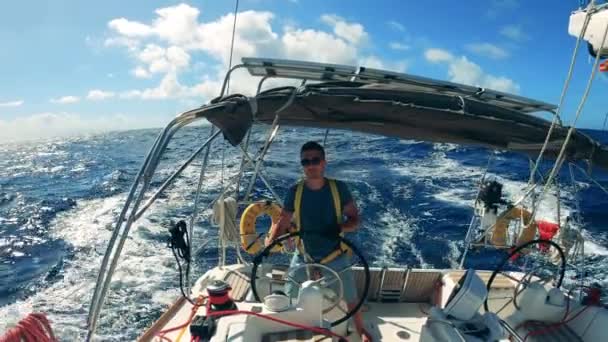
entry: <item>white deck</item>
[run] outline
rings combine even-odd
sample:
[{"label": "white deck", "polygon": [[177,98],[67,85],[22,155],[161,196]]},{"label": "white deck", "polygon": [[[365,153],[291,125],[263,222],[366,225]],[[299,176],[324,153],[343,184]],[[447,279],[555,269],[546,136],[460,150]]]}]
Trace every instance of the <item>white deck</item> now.
[{"label": "white deck", "polygon": [[[367,301],[362,310],[366,327],[376,340],[397,341],[419,341],[421,330],[427,319],[427,313],[431,306],[431,301],[439,299],[433,294],[433,284],[437,278],[445,283],[438,295],[443,306],[456,281],[462,276],[463,271],[412,270],[400,269],[372,269],[372,281]],[[240,300],[249,290],[248,281],[249,269],[241,265],[233,265],[221,269],[215,268],[199,279],[193,289],[193,293],[200,294],[210,280],[217,279],[232,281],[232,294]],[[261,340],[261,334],[251,328],[253,320],[258,324],[273,326],[276,331],[293,329],[274,322],[263,322],[257,318],[243,315],[221,318],[216,335],[218,341],[224,341],[231,330],[247,327],[247,332],[242,332],[247,339]],[[187,321],[191,313],[191,304],[182,300],[177,302],[148,332],[141,337],[140,341],[163,341],[154,335],[159,331],[180,325]],[[263,314],[275,315],[281,318],[288,317],[289,313],[273,313],[266,310],[258,303],[241,300],[236,302],[239,310],[261,310]],[[333,328],[332,331],[345,336],[351,341],[358,341],[359,337],[353,333],[354,328],[350,322]],[[179,329],[163,335],[175,342],[181,336],[181,341],[190,341],[189,329]],[[514,284],[511,280],[505,278],[495,282],[499,286],[512,288]],[[269,286],[261,281],[258,289],[262,298],[267,291],[263,289]],[[341,312],[336,309],[325,316],[328,318],[341,316]],[[382,302],[386,297],[396,296],[402,301]],[[356,277],[358,287],[362,288],[362,274]],[[196,314],[205,315],[205,307],[201,307]],[[482,277],[487,279],[489,272],[483,272]],[[274,284],[274,289],[281,284]]]},{"label": "white deck", "polygon": [[[422,329],[427,320],[427,312],[435,301],[443,308],[454,286],[465,272],[457,270],[373,269],[369,296],[362,310],[366,328],[376,341],[419,341]],[[240,314],[221,318],[212,341],[330,341],[331,339],[316,335],[309,339],[293,339],[285,338],[286,334],[294,328],[252,316]],[[216,279],[229,280],[239,310],[258,311],[264,314],[286,320],[311,325],[309,315],[295,309],[279,313],[269,312],[261,304],[245,298],[248,293],[251,300],[248,281],[248,268],[242,265],[232,265],[222,269],[214,268],[201,277],[192,289],[194,294],[199,295],[209,281]],[[604,336],[608,322],[608,311],[598,307],[592,307],[571,323],[564,327],[567,332],[583,341],[596,341],[599,336]],[[188,321],[192,311],[192,305],[181,298],[138,340],[143,342],[154,341],[167,341],[156,335],[160,331],[179,326]],[[507,277],[502,276],[495,279],[489,298],[505,296],[513,293],[515,282]],[[355,333],[351,322],[332,327],[332,331],[355,342],[361,340]],[[163,336],[172,341],[190,341],[190,333],[187,326],[168,333]],[[507,305],[499,316],[514,326],[519,326],[513,305]],[[489,300],[490,310],[495,312],[508,301],[504,299]],[[526,341],[554,341],[554,336],[542,335],[529,338]],[[337,308],[323,317],[330,320],[343,316]],[[486,271],[476,271],[485,283],[492,272]],[[199,307],[196,314],[205,315],[205,307]],[[360,274],[355,276],[358,287],[362,287]],[[440,279],[444,285],[437,287],[435,279]],[[525,336],[528,331],[518,330],[521,336]],[[264,296],[263,284],[258,290]],[[581,307],[571,307],[574,312]]]}]

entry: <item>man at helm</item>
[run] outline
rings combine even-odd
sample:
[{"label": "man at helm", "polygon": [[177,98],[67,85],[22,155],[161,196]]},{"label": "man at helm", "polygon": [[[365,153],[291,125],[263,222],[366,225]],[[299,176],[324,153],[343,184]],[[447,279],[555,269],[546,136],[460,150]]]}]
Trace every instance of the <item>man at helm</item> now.
[{"label": "man at helm", "polygon": [[[324,148],[319,144],[310,140],[302,146],[300,156],[305,177],[303,181],[291,187],[285,199],[279,220],[271,228],[265,242],[267,246],[276,238],[286,233],[291,225],[295,213],[299,213],[300,218],[296,218],[304,247],[305,257],[301,252],[297,252],[292,259],[291,268],[304,263],[304,258],[312,258],[314,262],[322,263],[340,273],[343,284],[343,294],[350,311],[358,304],[357,292],[354,277],[350,268],[350,257],[348,253],[340,251],[340,233],[356,232],[359,222],[359,216],[357,207],[346,184],[340,181],[331,180],[324,177],[326,163]],[[363,341],[371,341],[369,334],[364,328],[361,312],[357,312],[354,316],[354,321],[357,331],[361,336]],[[346,219],[339,218],[336,212],[336,203],[340,203],[342,214]],[[291,283],[287,283],[287,292],[294,292]],[[338,193],[339,201],[335,203],[334,194]],[[301,208],[295,208],[298,203]]]}]

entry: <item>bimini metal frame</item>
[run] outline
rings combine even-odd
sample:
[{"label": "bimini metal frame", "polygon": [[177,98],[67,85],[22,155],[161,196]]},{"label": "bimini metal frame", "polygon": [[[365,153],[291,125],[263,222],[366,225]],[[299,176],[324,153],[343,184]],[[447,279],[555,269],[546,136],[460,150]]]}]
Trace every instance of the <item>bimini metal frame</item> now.
[{"label": "bimini metal frame", "polygon": [[220,132],[216,132],[179,167],[146,202],[140,210],[140,207],[149,188],[154,173],[169,142],[178,130],[189,124],[201,119],[200,108],[183,113],[174,119],[161,131],[148,154],[128,194],[122,210],[118,218],[108,244],[98,275],[95,288],[89,309],[87,341],[91,340],[96,329],[100,312],[106,297],[113,274],[115,270],[123,247],[131,227],[167,188],[197,156],[201,152],[210,145]]},{"label": "bimini metal frame", "polygon": [[[262,95],[262,85],[269,78],[285,78],[303,81],[300,87],[282,87],[283,91],[291,91],[284,104],[274,111],[274,119],[268,130],[266,141],[260,152],[253,157],[248,151],[251,132],[250,126],[245,142],[237,141],[242,157],[239,172],[222,190],[218,198],[228,193],[234,185],[234,194],[239,195],[245,169],[252,166],[253,173],[246,189],[244,197],[236,200],[241,204],[250,200],[252,190],[258,177],[270,191],[278,203],[283,203],[263,174],[263,160],[278,132],[281,113],[292,105],[296,96],[306,81],[355,82],[359,84],[387,84],[399,90],[442,94],[460,98],[463,104],[467,98],[495,106],[528,114],[540,111],[548,111],[554,113],[555,107],[549,104],[521,97],[480,88],[433,80],[415,76],[367,68],[315,63],[298,62],[269,59],[244,58],[242,63],[231,68],[226,75],[218,98],[199,108],[182,113],[175,118],[161,131],[147,155],[143,164],[128,194],[109,241],[98,275],[96,285],[89,308],[87,341],[92,339],[97,327],[98,319],[120,256],[131,227],[191,163],[205,150],[204,158],[200,172],[195,203],[190,222],[190,235],[199,212],[198,194],[201,190],[210,149],[212,144],[222,131],[213,129],[207,140],[169,176],[155,192],[146,198],[147,194],[151,191],[150,183],[168,144],[179,130],[188,125],[206,118],[207,112],[225,110],[233,95],[226,95],[227,85],[233,71],[243,68],[247,69],[251,75],[261,78],[258,84],[256,96],[247,99],[249,103],[254,123],[258,112],[257,98]],[[224,253],[227,246],[221,245]],[[220,266],[224,259],[220,256]]]},{"label": "bimini metal frame", "polygon": [[[109,289],[110,284],[127,237],[132,226],[152,205],[175,180],[201,153],[205,151],[203,163],[201,169],[194,208],[190,222],[190,237],[199,212],[198,207],[198,199],[202,186],[210,148],[212,144],[222,131],[212,128],[209,138],[167,178],[159,188],[144,203],[145,195],[150,189],[150,183],[168,144],[177,132],[184,127],[205,118],[204,112],[221,107],[222,103],[216,103],[182,113],[175,118],[161,131],[147,155],[141,168],[128,194],[107,246],[97,278],[96,285],[90,305],[87,326],[88,330],[86,340],[92,340],[97,327],[99,316]],[[240,203],[249,201],[251,193],[258,177],[270,191],[277,202],[282,205],[282,200],[262,172],[264,158],[278,131],[280,113],[292,103],[298,88],[293,87],[293,94],[284,106],[278,109],[273,123],[270,128],[267,140],[259,154],[253,157],[247,151],[251,130],[249,130],[245,144],[238,144],[242,155],[241,165],[238,175],[223,188],[218,198],[227,193],[235,185],[235,193],[238,197],[241,180],[247,167],[253,165],[254,172],[252,176],[243,199]],[[247,66],[243,64],[234,67],[227,73],[220,96],[222,98],[232,71]],[[264,82],[271,76],[261,78],[257,88],[259,93]],[[223,262],[226,258],[220,258],[220,267]],[[224,255],[226,246],[222,246]],[[255,117],[255,107],[252,110]],[[187,283],[188,288],[190,283],[188,278]]]}]

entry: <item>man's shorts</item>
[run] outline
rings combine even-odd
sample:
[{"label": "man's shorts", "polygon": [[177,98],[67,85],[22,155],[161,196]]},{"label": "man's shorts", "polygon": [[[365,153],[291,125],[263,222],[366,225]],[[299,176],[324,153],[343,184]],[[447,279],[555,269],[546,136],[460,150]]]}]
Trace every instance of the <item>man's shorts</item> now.
[{"label": "man's shorts", "polygon": [[[351,257],[346,253],[344,253],[325,265],[337,272],[341,279],[343,284],[343,299],[349,304],[356,304],[358,300],[357,290],[354,277],[351,266]],[[303,257],[296,253],[293,257],[288,272],[289,276],[300,283],[300,284],[307,280],[306,268],[303,267],[295,272],[291,272],[295,267],[304,264]],[[299,289],[292,281],[287,281],[285,288],[288,295],[293,298],[297,298]],[[323,276],[328,276],[328,279],[333,279],[333,275],[328,271],[320,269]],[[338,283],[334,282],[331,287],[338,294]]]}]

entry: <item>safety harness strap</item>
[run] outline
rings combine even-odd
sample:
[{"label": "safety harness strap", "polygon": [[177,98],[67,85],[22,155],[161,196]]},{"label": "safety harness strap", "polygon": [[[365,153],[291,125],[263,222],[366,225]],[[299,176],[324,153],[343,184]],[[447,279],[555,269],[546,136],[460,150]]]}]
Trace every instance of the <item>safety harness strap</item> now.
[{"label": "safety harness strap", "polygon": [[295,213],[294,213],[296,221],[296,227],[299,232],[301,225],[300,211],[301,213],[301,204],[304,185],[304,181],[303,180],[299,182],[297,186],[295,195],[294,204]]},{"label": "safety harness strap", "polygon": [[336,182],[334,179],[326,179],[329,183],[330,189],[332,196],[333,201],[338,224],[341,224],[343,219],[342,214],[342,210],[341,201],[339,193]]},{"label": "safety harness strap", "polygon": [[[339,224],[343,223],[342,206],[339,191],[335,180],[326,178],[329,185],[336,214],[337,222]],[[304,185],[304,179],[297,184],[294,202],[294,212],[296,227],[299,232],[301,229],[301,208]],[[324,264],[330,262],[349,249],[348,247],[341,243],[341,246],[323,258],[319,263]],[[305,254],[302,243],[298,243],[298,249],[304,256]],[[340,232],[340,237],[344,236],[344,233]]]}]

